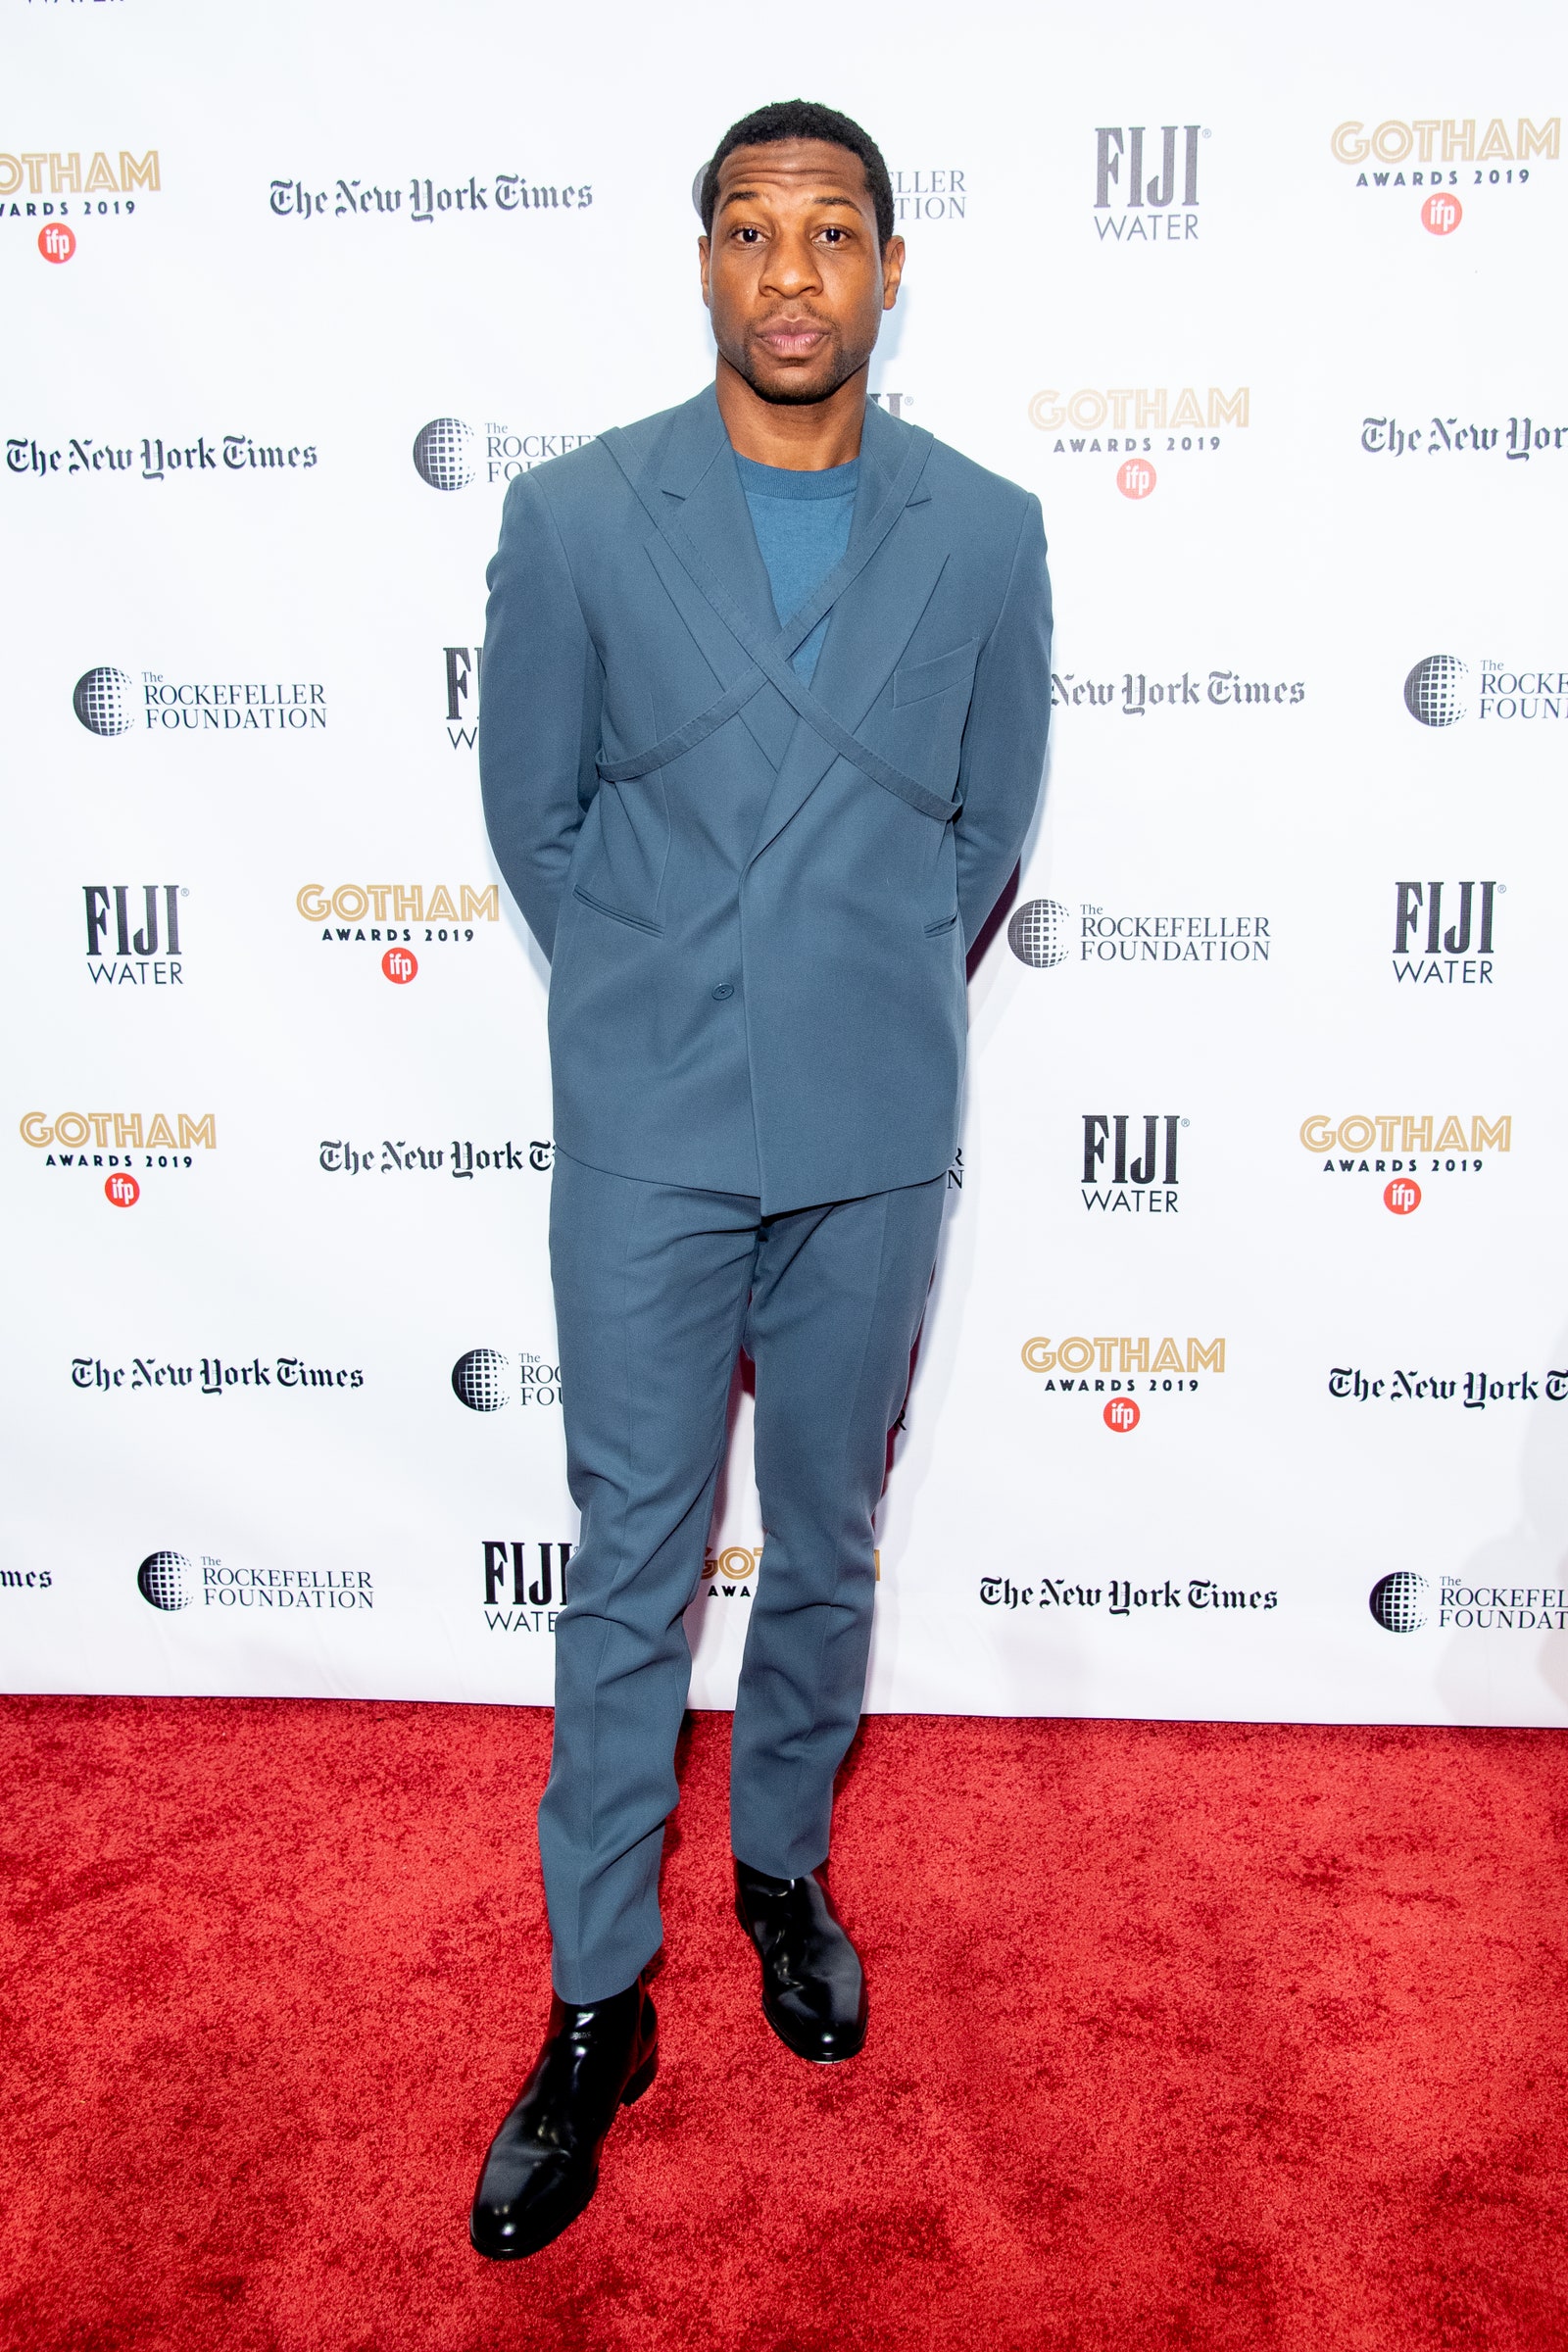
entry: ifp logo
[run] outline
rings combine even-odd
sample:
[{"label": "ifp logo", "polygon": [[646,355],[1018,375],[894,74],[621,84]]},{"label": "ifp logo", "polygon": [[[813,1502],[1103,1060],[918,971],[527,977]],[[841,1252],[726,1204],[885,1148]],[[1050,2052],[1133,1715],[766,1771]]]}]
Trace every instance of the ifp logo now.
[{"label": "ifp logo", "polygon": [[1135,1430],[1141,1419],[1141,1408],[1131,1398],[1123,1396],[1110,1399],[1103,1408],[1102,1418],[1105,1426],[1115,1434],[1127,1434]]},{"label": "ifp logo", "polygon": [[1383,1197],[1385,1205],[1391,1212],[1400,1216],[1408,1215],[1420,1206],[1422,1196],[1420,1186],[1408,1178],[1401,1177],[1391,1181],[1385,1189]]},{"label": "ifp logo", "polygon": [[408,985],[416,975],[418,967],[416,957],[408,950],[401,948],[390,948],[381,958],[381,966],[384,976],[396,985]]},{"label": "ifp logo", "polygon": [[1455,231],[1462,221],[1463,210],[1457,198],[1449,194],[1441,192],[1430,195],[1421,207],[1420,218],[1425,228],[1434,235],[1445,236]]},{"label": "ifp logo", "polygon": [[1135,501],[1143,500],[1152,493],[1156,486],[1157,476],[1154,468],[1144,460],[1135,458],[1124,463],[1118,470],[1115,478],[1117,487],[1123,496]]},{"label": "ifp logo", "polygon": [[113,1206],[124,1208],[135,1205],[139,1199],[140,1187],[136,1178],[128,1174],[117,1173],[107,1178],[104,1187],[105,1197]]},{"label": "ifp logo", "polygon": [[64,264],[72,258],[76,248],[76,240],[74,232],[70,227],[60,223],[51,223],[40,230],[37,241],[38,249],[44,260],[54,264]]}]

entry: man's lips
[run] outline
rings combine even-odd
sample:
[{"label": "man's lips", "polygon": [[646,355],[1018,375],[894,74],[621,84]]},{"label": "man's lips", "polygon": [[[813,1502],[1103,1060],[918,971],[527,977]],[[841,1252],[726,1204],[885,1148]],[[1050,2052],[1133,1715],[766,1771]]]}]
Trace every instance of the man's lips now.
[{"label": "man's lips", "polygon": [[781,358],[801,358],[810,356],[827,337],[827,329],[808,318],[774,321],[757,330],[757,340],[763,344],[774,356]]}]

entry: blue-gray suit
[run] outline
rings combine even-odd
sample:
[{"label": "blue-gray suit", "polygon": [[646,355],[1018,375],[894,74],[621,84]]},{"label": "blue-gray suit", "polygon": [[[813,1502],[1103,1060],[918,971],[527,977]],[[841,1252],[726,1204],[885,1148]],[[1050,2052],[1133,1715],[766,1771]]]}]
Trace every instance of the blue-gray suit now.
[{"label": "blue-gray suit", "polygon": [[[737,1346],[757,1362],[757,1462],[765,1539],[736,1716],[731,1820],[737,1854],[775,1876],[795,1876],[825,1858],[832,1779],[859,1712],[872,1601],[872,1517],[933,1262],[945,1173],[956,1143],[965,1032],[964,956],[1012,869],[1038,795],[1048,723],[1050,603],[1038,501],[869,406],[849,551],[812,599],[781,626],[712,390],[514,480],[491,572],[479,751],[486,816],[498,863],[552,965],[549,1016],[558,1155],[551,1228],[569,1469],[584,1527],[558,1640],[556,1756],[540,1823],[559,1991],[579,2001],[620,1990],[658,1946],[657,1866],[690,1665],[680,1617],[698,1585]],[[789,657],[831,614],[809,686]]]}]

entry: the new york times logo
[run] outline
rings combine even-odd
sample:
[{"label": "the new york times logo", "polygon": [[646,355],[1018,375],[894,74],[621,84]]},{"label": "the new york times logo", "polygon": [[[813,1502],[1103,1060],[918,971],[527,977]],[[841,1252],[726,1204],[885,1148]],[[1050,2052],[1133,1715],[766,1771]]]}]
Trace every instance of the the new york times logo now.
[{"label": "the new york times logo", "polygon": [[1083,1114],[1082,1200],[1086,1210],[1138,1212],[1172,1215],[1178,1212],[1178,1132],[1190,1122],[1179,1114],[1142,1114],[1140,1137],[1131,1114]]},{"label": "the new york times logo", "polygon": [[141,480],[162,482],[171,475],[232,472],[270,475],[275,472],[310,470],[318,463],[315,444],[268,443],[245,432],[217,435],[211,443],[200,433],[195,443],[169,442],[152,435],[126,445],[83,435],[53,446],[31,437],[10,437],[6,443],[6,466],[12,473],[48,476],[134,472]]},{"label": "the new york times logo", "polygon": [[[1100,241],[1153,242],[1195,241],[1198,235],[1199,176],[1199,140],[1211,134],[1198,124],[1160,126],[1151,134],[1145,125],[1097,127],[1095,223]],[[1146,179],[1146,140],[1149,159],[1158,158],[1155,170]],[[1178,177],[1178,140],[1180,144],[1180,173]]]},{"label": "the new york times logo", "polygon": [[182,954],[180,938],[180,902],[189,892],[175,883],[150,884],[139,886],[95,884],[82,886],[85,903],[87,966],[93,985],[182,986]]},{"label": "the new york times logo", "polygon": [[431,225],[437,220],[471,220],[491,212],[507,217],[582,213],[594,203],[592,183],[544,182],[517,172],[504,172],[479,182],[475,173],[449,186],[426,176],[414,175],[406,184],[368,182],[359,177],[338,176],[330,187],[314,188],[299,178],[274,178],[270,184],[269,210],[274,218],[302,220],[393,218],[415,224]]},{"label": "the new york times logo", "polygon": [[482,1544],[484,1609],[487,1628],[494,1633],[554,1633],[558,1613],[566,1601],[567,1565],[575,1545],[564,1541],[488,1540]]},{"label": "the new york times logo", "polygon": [[1190,1578],[1183,1592],[1167,1578],[1157,1584],[1136,1585],[1130,1580],[1112,1579],[1103,1587],[1043,1577],[1038,1585],[1016,1586],[1009,1577],[982,1577],[978,1595],[985,1606],[1007,1608],[1060,1608],[1095,1611],[1125,1618],[1148,1611],[1169,1613],[1180,1610],[1207,1621],[1229,1612],[1270,1612],[1278,1606],[1278,1590],[1221,1586],[1213,1579]]},{"label": "the new york times logo", "polygon": [[1298,706],[1306,698],[1304,680],[1250,678],[1233,668],[1209,669],[1205,679],[1185,669],[1178,679],[1161,679],[1146,673],[1122,673],[1118,686],[1114,678],[1098,680],[1071,672],[1052,674],[1052,709],[1116,707],[1122,715],[1145,716],[1152,710],[1184,710],[1206,706],[1235,709]]},{"label": "the new york times logo", "polygon": [[1493,880],[1433,881],[1401,881],[1396,884],[1393,969],[1397,984],[1485,985],[1493,983],[1495,899],[1507,886]]}]

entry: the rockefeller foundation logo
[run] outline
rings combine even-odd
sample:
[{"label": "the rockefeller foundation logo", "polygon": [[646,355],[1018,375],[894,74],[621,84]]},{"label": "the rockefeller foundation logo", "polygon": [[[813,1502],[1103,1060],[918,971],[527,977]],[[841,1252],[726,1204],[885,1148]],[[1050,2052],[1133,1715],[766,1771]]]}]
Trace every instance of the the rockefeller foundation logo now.
[{"label": "the rockefeller foundation logo", "polygon": [[1007,937],[1012,954],[1034,970],[1048,970],[1067,961],[1098,964],[1220,965],[1267,963],[1271,948],[1270,921],[1266,915],[1242,913],[1116,913],[1095,903],[1080,902],[1076,911],[1055,899],[1032,899],[1017,906],[1009,919]]},{"label": "the rockefeller foundation logo", "polygon": [[515,1403],[537,1407],[557,1406],[561,1399],[560,1368],[532,1351],[520,1350],[515,1358],[495,1348],[483,1347],[466,1350],[452,1367],[451,1386],[455,1396],[472,1411],[489,1414]]},{"label": "the rockefeller foundation logo", "polygon": [[1367,1600],[1372,1618],[1386,1633],[1411,1635],[1426,1627],[1505,1634],[1568,1630],[1568,1592],[1561,1587],[1501,1587],[1446,1575],[1438,1580],[1435,1599],[1429,1579],[1411,1570],[1395,1570],[1377,1579]]},{"label": "the rockefeller foundation logo", "polygon": [[1443,651],[1426,656],[1409,670],[1403,682],[1403,701],[1409,715],[1426,728],[1444,729],[1474,713],[1481,721],[1560,720],[1568,707],[1568,670],[1533,667],[1488,659],[1469,661]]},{"label": "the rockefeller foundation logo", "polygon": [[134,729],[162,734],[201,733],[296,735],[326,727],[325,690],[323,683],[281,680],[172,680],[163,670],[141,669],[138,684],[125,669],[103,663],[84,671],[73,688],[72,705],[77,720],[89,732],[102,737],[121,737]]},{"label": "the rockefeller foundation logo", "polygon": [[418,429],[413,445],[413,461],[419,477],[434,490],[456,493],[481,478],[492,484],[509,480],[542,463],[587,444],[596,437],[590,433],[538,430],[517,431],[502,423],[485,422],[481,434],[458,416],[435,416]]},{"label": "the rockefeller foundation logo", "polygon": [[204,1608],[238,1611],[368,1611],[374,1606],[371,1572],[356,1568],[258,1568],[228,1564],[220,1556],[201,1553],[192,1558],[174,1549],[160,1549],[144,1557],[136,1572],[136,1584],[145,1602],[163,1612],[178,1612],[199,1601]]}]

